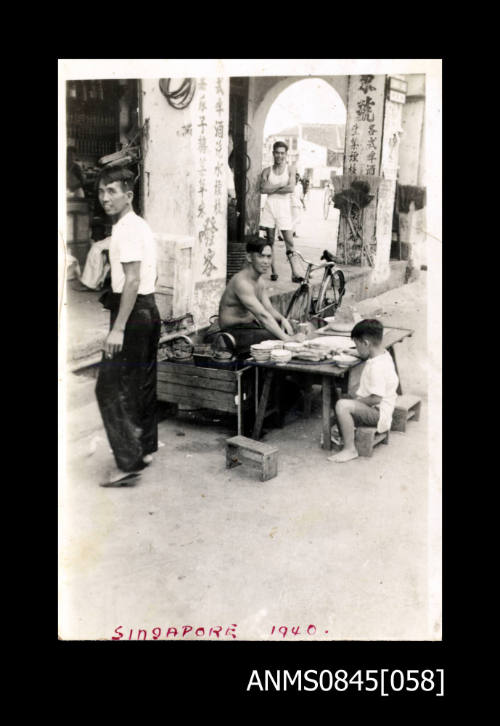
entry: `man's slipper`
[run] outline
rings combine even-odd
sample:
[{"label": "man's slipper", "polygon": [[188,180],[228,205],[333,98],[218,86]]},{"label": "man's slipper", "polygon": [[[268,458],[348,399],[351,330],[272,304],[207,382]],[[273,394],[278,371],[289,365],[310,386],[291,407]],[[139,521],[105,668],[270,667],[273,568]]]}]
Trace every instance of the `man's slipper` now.
[{"label": "man's slipper", "polygon": [[101,488],[102,487],[108,488],[112,487],[133,486],[137,483],[136,481],[139,476],[139,472],[124,472],[123,475],[114,480],[100,483]]},{"label": "man's slipper", "polygon": [[91,292],[95,292],[97,291],[93,289],[88,287],[79,281],[78,280],[75,280],[71,281],[71,287],[73,290],[80,291]]},{"label": "man's slipper", "polygon": [[292,276],[292,282],[296,283],[300,283],[304,281],[304,277],[300,276]]}]

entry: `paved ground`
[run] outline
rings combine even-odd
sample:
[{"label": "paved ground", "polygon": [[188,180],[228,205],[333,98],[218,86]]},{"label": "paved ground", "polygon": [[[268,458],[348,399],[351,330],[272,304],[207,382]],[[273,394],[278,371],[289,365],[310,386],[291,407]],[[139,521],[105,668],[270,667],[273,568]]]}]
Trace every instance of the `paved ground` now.
[{"label": "paved ground", "polygon": [[[234,420],[188,413],[162,421],[159,430],[162,446],[136,488],[104,490],[97,485],[112,460],[95,402],[71,411],[65,423],[68,456],[61,496],[61,637],[72,639],[110,639],[119,625],[125,634],[159,626],[162,640],[169,626],[184,626],[203,627],[236,625],[237,639],[258,640],[280,637],[272,634],[272,626],[300,626],[300,634],[290,638],[419,640],[440,638],[439,579],[439,530],[432,526],[439,508],[439,486],[432,483],[428,444],[428,355],[426,333],[426,283],[424,274],[419,281],[358,304],[362,315],[378,315],[388,324],[414,328],[414,336],[399,346],[400,372],[404,391],[420,394],[424,400],[421,421],[409,423],[406,434],[391,433],[390,446],[377,447],[373,457],[334,466],[320,447],[320,393],[317,389],[312,417],[306,421],[292,412],[284,429],[268,431],[264,439],[279,446],[279,475],[263,484],[250,469],[225,470],[224,440],[234,433]],[[304,635],[310,623],[316,626],[316,636]]]}]

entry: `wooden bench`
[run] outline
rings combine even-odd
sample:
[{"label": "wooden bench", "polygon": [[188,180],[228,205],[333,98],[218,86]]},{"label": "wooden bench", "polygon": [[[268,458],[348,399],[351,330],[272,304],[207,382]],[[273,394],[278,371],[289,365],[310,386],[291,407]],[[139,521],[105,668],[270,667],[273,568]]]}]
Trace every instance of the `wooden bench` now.
[{"label": "wooden bench", "polygon": [[407,394],[398,396],[393,414],[391,429],[392,431],[405,432],[407,421],[413,418],[416,422],[420,419],[421,400],[419,397]]},{"label": "wooden bench", "polygon": [[266,481],[276,476],[278,471],[278,448],[246,437],[239,435],[226,440],[226,468],[231,468],[246,462],[258,467],[260,471],[260,481]]},{"label": "wooden bench", "polygon": [[389,444],[389,431],[382,433],[378,433],[375,427],[357,427],[355,431],[355,445],[359,456],[366,457],[372,457],[374,447],[380,443]]}]

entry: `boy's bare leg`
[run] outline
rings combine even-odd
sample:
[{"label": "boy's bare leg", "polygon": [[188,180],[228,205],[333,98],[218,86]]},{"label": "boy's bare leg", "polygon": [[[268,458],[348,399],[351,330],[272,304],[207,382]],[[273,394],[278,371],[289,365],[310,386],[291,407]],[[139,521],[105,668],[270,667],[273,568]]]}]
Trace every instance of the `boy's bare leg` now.
[{"label": "boy's bare leg", "polygon": [[359,456],[354,443],[355,437],[355,431],[354,420],[352,415],[354,408],[354,402],[349,399],[339,399],[336,404],[335,408],[336,418],[344,443],[342,451],[328,458],[328,460],[337,463],[341,463],[349,461]]}]

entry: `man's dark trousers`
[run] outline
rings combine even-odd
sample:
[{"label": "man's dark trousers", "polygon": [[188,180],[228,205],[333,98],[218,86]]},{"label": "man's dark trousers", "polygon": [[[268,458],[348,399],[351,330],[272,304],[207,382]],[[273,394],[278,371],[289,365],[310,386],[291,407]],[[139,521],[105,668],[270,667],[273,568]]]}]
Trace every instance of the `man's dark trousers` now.
[{"label": "man's dark trousers", "polygon": [[[118,467],[126,472],[143,468],[142,458],[158,449],[157,424],[157,351],[161,325],[159,313],[155,303],[154,294],[137,296],[136,302],[125,327],[122,351],[109,359],[103,354],[96,386],[96,395],[100,411],[110,444]],[[100,299],[110,312],[110,330],[118,314],[121,295],[109,292]]]}]

